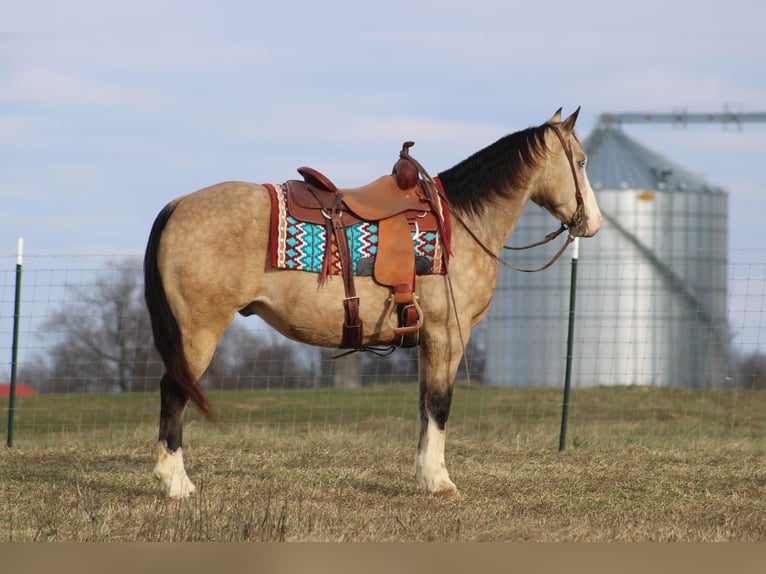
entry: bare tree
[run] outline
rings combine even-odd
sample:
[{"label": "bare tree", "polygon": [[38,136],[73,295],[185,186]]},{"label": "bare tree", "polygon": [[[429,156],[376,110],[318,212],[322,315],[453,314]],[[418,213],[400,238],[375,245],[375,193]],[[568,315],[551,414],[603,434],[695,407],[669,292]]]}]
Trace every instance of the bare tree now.
[{"label": "bare tree", "polygon": [[129,259],[112,264],[108,270],[98,276],[93,284],[86,286],[73,286],[68,289],[67,299],[42,326],[44,333],[53,336],[56,342],[51,346],[46,356],[38,357],[34,364],[25,368],[25,380],[35,380],[39,391],[44,392],[127,392],[154,389],[163,371],[161,362],[153,347],[149,317],[144,304],[142,292],[143,284],[140,263],[135,260]]}]

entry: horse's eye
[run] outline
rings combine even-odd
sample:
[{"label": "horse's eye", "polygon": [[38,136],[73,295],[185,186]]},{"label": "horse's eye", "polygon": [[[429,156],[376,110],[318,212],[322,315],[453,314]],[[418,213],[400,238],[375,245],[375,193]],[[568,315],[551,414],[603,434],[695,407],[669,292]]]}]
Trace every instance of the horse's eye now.
[{"label": "horse's eye", "polygon": [[585,168],[586,164],[586,160],[582,159],[584,160],[580,160],[577,162],[579,167],[581,168]]}]

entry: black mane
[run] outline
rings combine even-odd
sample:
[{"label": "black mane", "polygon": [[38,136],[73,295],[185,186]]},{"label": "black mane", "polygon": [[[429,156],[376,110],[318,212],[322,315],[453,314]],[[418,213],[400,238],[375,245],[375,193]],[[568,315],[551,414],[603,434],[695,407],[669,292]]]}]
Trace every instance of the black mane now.
[{"label": "black mane", "polygon": [[538,166],[548,150],[545,141],[545,133],[549,124],[544,124],[507,135],[452,167],[438,174],[447,198],[452,206],[462,211],[477,213],[481,207],[504,195],[510,189],[526,186],[531,168]]}]

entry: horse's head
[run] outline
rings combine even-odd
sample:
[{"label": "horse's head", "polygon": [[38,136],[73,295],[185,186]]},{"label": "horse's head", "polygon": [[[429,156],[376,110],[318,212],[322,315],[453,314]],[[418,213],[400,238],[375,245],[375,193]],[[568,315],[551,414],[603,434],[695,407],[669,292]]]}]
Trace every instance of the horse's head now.
[{"label": "horse's head", "polygon": [[597,233],[602,221],[602,216],[586,172],[587,157],[580,143],[573,132],[579,111],[579,106],[576,111],[562,122],[560,108],[546,124],[546,145],[550,152],[549,159],[541,175],[537,189],[532,198],[535,202],[547,209],[564,224],[568,226],[570,235],[575,236],[591,237]]}]

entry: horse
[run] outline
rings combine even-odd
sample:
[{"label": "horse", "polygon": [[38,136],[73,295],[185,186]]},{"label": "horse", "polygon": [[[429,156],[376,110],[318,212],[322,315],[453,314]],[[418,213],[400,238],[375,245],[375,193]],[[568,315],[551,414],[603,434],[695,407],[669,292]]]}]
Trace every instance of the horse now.
[{"label": "horse", "polygon": [[[344,289],[340,281],[328,281],[318,288],[316,273],[272,268],[269,256],[271,198],[265,185],[238,181],[220,183],[172,200],[160,211],[150,231],[144,260],[145,298],[151,319],[154,344],[167,370],[160,380],[160,413],[157,463],[153,473],[172,498],[185,498],[196,490],[183,465],[182,426],[184,412],[189,402],[208,419],[216,420],[213,406],[198,382],[209,364],[221,336],[237,313],[246,316],[255,314],[288,338],[314,346],[339,347],[342,335]],[[445,461],[445,437],[457,370],[472,329],[487,314],[496,284],[501,250],[513,231],[526,204],[531,201],[549,211],[569,233],[569,239],[595,236],[601,224],[601,214],[586,172],[586,155],[573,130],[580,108],[562,121],[560,108],[547,122],[507,135],[437,175],[452,220],[451,255],[447,273],[417,276],[418,301],[424,320],[418,338],[418,364],[420,429],[415,458],[415,477],[418,487],[434,495],[454,496],[458,489],[450,478]],[[387,316],[391,291],[372,277],[355,277],[360,303],[359,314],[367,327],[361,343],[365,346],[394,345],[396,336]]]}]

